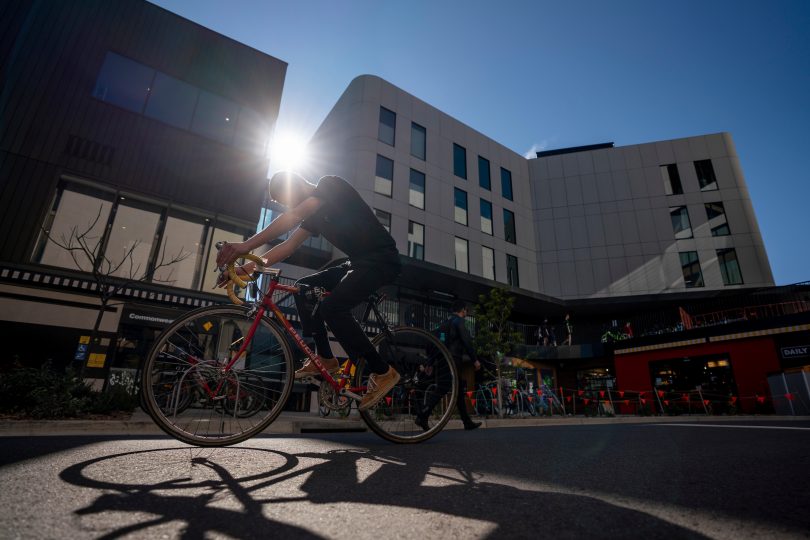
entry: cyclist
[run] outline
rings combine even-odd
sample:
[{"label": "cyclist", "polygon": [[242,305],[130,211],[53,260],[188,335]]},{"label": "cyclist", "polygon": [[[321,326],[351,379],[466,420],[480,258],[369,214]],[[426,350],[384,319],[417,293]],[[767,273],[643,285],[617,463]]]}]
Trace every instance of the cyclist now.
[{"label": "cyclist", "polygon": [[[464,323],[467,313],[466,303],[460,300],[455,300],[451,307],[452,313],[448,319],[438,327],[436,331],[452,355],[460,374],[464,351],[472,361],[476,371],[480,370],[481,364],[475,352],[471,337]],[[447,392],[452,389],[439,387],[436,391],[430,393],[427,397],[424,408],[416,416],[415,423],[427,432],[429,428],[428,419],[434,407]],[[456,405],[465,429],[472,430],[480,427],[481,423],[472,420],[467,411],[463,392],[458,388]]]},{"label": "cyclist", "polygon": [[[239,254],[249,252],[291,231],[288,238],[262,255],[266,265],[271,266],[288,258],[308,237],[320,235],[348,256],[349,260],[298,280],[297,285],[302,286],[302,294],[296,298],[304,336],[312,337],[325,368],[332,373],[339,369],[339,363],[330,348],[325,322],[348,355],[354,359],[364,358],[371,373],[359,408],[364,411],[379,402],[399,380],[400,374],[380,356],[351,312],[354,307],[379,288],[394,281],[401,269],[398,251],[394,240],[356,190],[345,179],[335,176],[323,176],[315,186],[296,173],[282,171],[271,178],[269,189],[270,197],[288,209],[260,232],[243,242],[223,244],[217,257],[217,265],[221,267],[232,262]],[[312,287],[322,287],[331,293],[322,299],[313,314],[312,301],[304,291]],[[309,361],[294,374],[296,379],[321,375],[318,368]],[[249,274],[256,268],[251,262],[240,270]]]}]

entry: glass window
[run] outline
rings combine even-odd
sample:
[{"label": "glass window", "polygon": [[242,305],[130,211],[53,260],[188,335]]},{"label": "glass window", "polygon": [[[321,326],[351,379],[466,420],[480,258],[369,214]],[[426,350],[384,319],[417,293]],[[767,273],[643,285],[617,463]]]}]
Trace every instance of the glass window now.
[{"label": "glass window", "polygon": [[710,203],[705,203],[705,207],[709,224],[711,230],[712,236],[723,236],[730,235],[730,230],[728,225],[723,203],[721,202],[714,202]]},{"label": "glass window", "polygon": [[682,194],[683,192],[677,166],[676,164],[669,164],[660,166],[660,169],[664,183],[665,191],[667,195],[671,195]]},{"label": "glass window", "polygon": [[479,184],[482,188],[487,190],[491,190],[490,165],[490,161],[480,156],[478,158]]},{"label": "glass window", "polygon": [[390,197],[392,196],[393,173],[394,167],[394,162],[391,160],[380,155],[377,155],[376,172],[374,190],[377,193]]},{"label": "glass window", "polygon": [[410,168],[410,170],[409,204],[417,208],[424,209],[425,207],[425,174]]},{"label": "glass window", "polygon": [[492,204],[484,199],[480,199],[481,228],[482,232],[487,233],[485,234],[493,235],[492,210]]},{"label": "glass window", "polygon": [[162,209],[146,203],[120,196],[114,218],[105,249],[105,257],[107,261],[101,268],[104,273],[128,279],[141,279],[149,270],[150,257],[155,239],[158,225],[161,219]]},{"label": "glass window", "polygon": [[239,112],[239,107],[234,103],[220,96],[201,90],[191,126],[192,131],[209,138],[228,144],[232,142],[234,130]]},{"label": "glass window", "polygon": [[673,230],[676,239],[682,239],[691,238],[693,237],[688,211],[686,206],[681,206],[677,207],[671,207],[669,208]]},{"label": "glass window", "polygon": [[725,285],[738,285],[743,284],[743,281],[740,268],[735,249],[731,248],[725,249],[717,250],[717,254],[723,281]]},{"label": "glass window", "polygon": [[160,248],[155,262],[156,266],[161,264],[161,257],[165,257],[164,263],[179,258],[183,259],[168,266],[162,266],[155,269],[154,277],[155,281],[165,282],[171,286],[193,289],[200,289],[204,262],[203,257],[210,224],[208,219],[172,211],[167,219]]},{"label": "glass window", "polygon": [[395,143],[396,114],[393,112],[383,107],[380,107],[379,119],[378,138],[381,141],[392,146],[396,144]]},{"label": "glass window", "polygon": [[454,143],[453,146],[454,172],[455,175],[467,180],[466,148]]},{"label": "glass window", "polygon": [[92,93],[93,97],[137,113],[142,113],[147,98],[155,75],[155,70],[139,63],[111,52],[107,52]]},{"label": "glass window", "polygon": [[199,92],[196,87],[157,71],[144,114],[149,117],[166,123],[173,126],[185,129],[189,128]]},{"label": "glass window", "polygon": [[501,178],[502,196],[509,200],[513,200],[512,179],[511,173],[508,169],[501,168]]},{"label": "glass window", "polygon": [[411,155],[422,160],[426,160],[426,129],[415,123],[411,123]]},{"label": "glass window", "polygon": [[506,241],[511,243],[516,244],[515,217],[513,212],[505,209],[503,211],[504,224],[505,238]]},{"label": "glass window", "polygon": [[701,191],[717,190],[718,188],[716,179],[711,160],[702,160],[694,162],[695,169],[698,179]]},{"label": "glass window", "polygon": [[468,243],[466,239],[455,237],[455,268],[460,271],[465,272],[469,272],[468,259]]},{"label": "glass window", "polygon": [[234,145],[257,155],[264,156],[267,150],[267,144],[270,133],[270,129],[264,117],[256,111],[247,107],[240,107],[238,118],[233,140]]},{"label": "glass window", "polygon": [[409,220],[408,241],[408,255],[413,258],[421,260],[424,260],[424,226],[418,223]]},{"label": "glass window", "polygon": [[454,195],[455,207],[454,218],[457,223],[464,225],[468,224],[467,212],[468,208],[467,201],[467,193],[459,188],[454,188]]},{"label": "glass window", "polygon": [[390,235],[391,229],[391,214],[387,212],[377,209],[375,209],[375,214],[377,218],[386,230]]},{"label": "glass window", "polygon": [[86,244],[91,252],[101,252],[97,248],[102,241],[114,200],[114,193],[108,193],[82,185],[64,184],[57,193],[52,209],[43,228],[47,235],[43,234],[33,258],[33,262],[88,272],[92,270],[94,262],[80,252],[74,252],[76,259],[72,258],[70,252],[54,242],[67,246],[77,246],[80,240]]},{"label": "glass window", "polygon": [[487,279],[495,280],[495,268],[494,251],[490,248],[482,245],[483,277]]},{"label": "glass window", "polygon": [[687,288],[702,287],[704,286],[702,274],[697,252],[693,251],[679,253],[685,285]]},{"label": "glass window", "polygon": [[512,255],[506,254],[507,262],[507,280],[508,284],[515,287],[519,287],[518,261],[516,257]]}]

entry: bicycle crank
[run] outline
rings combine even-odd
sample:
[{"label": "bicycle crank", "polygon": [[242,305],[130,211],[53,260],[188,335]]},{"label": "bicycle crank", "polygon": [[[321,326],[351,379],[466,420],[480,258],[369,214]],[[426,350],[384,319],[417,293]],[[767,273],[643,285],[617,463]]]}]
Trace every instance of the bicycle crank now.
[{"label": "bicycle crank", "polygon": [[338,395],[330,384],[326,381],[321,381],[319,387],[319,400],[322,405],[330,410],[337,411],[348,408],[351,404],[351,399],[345,396]]}]

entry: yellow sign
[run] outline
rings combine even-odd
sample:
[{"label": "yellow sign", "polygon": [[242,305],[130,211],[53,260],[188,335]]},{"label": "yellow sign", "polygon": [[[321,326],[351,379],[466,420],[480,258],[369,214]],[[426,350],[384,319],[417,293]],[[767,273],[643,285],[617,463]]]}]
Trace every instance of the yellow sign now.
[{"label": "yellow sign", "polygon": [[86,366],[92,368],[103,368],[105,363],[106,358],[106,354],[100,353],[91,353],[87,362]]},{"label": "yellow sign", "polygon": [[90,336],[81,336],[79,342],[81,344],[89,344],[90,342]]},{"label": "yellow sign", "polygon": [[205,322],[203,325],[204,330],[207,332],[209,332],[213,326],[214,325],[210,322]]}]

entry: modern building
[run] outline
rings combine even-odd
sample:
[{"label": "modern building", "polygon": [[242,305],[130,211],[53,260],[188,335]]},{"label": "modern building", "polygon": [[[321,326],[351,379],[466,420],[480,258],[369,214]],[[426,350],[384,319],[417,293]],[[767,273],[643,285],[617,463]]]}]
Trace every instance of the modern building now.
[{"label": "modern building", "polygon": [[[15,357],[33,364],[49,359],[62,365],[72,357],[91,368],[136,368],[156,332],[175,317],[191,308],[225,300],[214,285],[213,244],[220,240],[241,240],[255,232],[266,187],[268,141],[277,118],[287,64],[141,0],[61,2],[9,1],[0,8],[0,210],[0,329],[7,363]],[[100,321],[101,339],[96,345],[87,341],[99,315],[101,287],[120,287]]]}]

